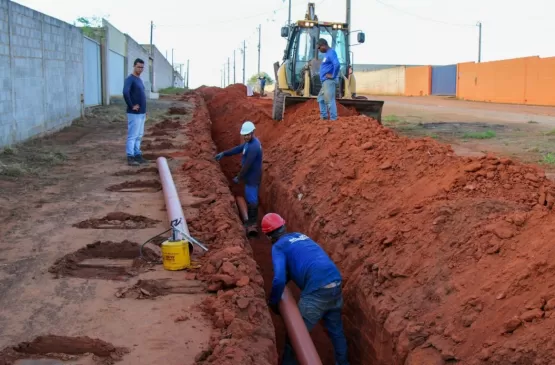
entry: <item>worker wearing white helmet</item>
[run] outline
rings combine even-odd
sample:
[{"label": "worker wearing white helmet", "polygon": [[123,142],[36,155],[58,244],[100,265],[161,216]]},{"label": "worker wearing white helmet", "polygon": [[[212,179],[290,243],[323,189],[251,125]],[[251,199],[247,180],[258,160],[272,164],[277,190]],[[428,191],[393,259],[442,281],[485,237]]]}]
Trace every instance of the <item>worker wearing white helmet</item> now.
[{"label": "worker wearing white helmet", "polygon": [[260,141],[254,136],[255,126],[251,121],[245,121],[242,126],[240,132],[245,142],[229,150],[217,154],[214,158],[218,161],[225,156],[230,156],[242,153],[241,169],[237,176],[233,178],[233,182],[237,184],[242,180],[245,184],[245,199],[247,203],[248,211],[248,220],[246,223],[247,228],[252,228],[256,227],[258,215],[258,197],[259,187],[261,182],[263,153]]}]

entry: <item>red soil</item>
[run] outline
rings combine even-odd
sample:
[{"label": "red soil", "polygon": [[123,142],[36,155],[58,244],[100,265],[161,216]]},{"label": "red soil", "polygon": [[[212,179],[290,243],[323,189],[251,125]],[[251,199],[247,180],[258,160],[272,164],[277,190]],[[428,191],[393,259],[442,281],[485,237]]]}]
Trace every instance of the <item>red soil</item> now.
[{"label": "red soil", "polygon": [[[489,156],[478,159],[456,157],[450,147],[429,139],[410,139],[399,136],[372,120],[340,107],[337,122],[320,122],[314,102],[291,108],[282,123],[271,120],[267,103],[246,97],[243,86],[233,85],[223,90],[213,89],[206,95],[212,123],[212,136],[221,151],[239,143],[239,126],[246,120],[254,121],[265,152],[265,168],[261,197],[265,209],[278,212],[286,218],[290,229],[301,231],[313,237],[325,248],[339,266],[344,277],[345,319],[352,364],[441,364],[454,361],[464,364],[551,364],[555,346],[555,295],[552,289],[555,284],[555,217],[553,213],[555,187],[538,167]],[[226,159],[222,164],[225,171],[237,170],[238,160]]]},{"label": "red soil", "polygon": [[228,183],[214,157],[216,149],[211,139],[211,126],[204,100],[199,96],[188,94],[187,99],[196,105],[193,117],[182,129],[194,142],[189,145],[183,156],[191,157],[182,165],[182,174],[186,179],[192,195],[202,199],[199,209],[198,217],[187,222],[192,235],[209,244],[209,252],[205,254],[201,260],[201,270],[194,278],[207,282],[209,292],[216,293],[204,301],[202,306],[207,315],[212,319],[215,328],[213,332],[208,350],[196,358],[198,363],[224,365],[273,365],[277,363],[277,356],[273,328],[267,307],[263,287],[263,280],[259,273],[236,209],[234,197],[230,194]]}]

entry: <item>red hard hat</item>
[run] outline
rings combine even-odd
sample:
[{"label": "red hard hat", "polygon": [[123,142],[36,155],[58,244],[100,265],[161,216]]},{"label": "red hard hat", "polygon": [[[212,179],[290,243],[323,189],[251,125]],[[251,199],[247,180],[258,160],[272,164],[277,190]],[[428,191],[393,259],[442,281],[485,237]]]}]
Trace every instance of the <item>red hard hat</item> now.
[{"label": "red hard hat", "polygon": [[279,215],[275,213],[267,213],[263,218],[261,224],[262,232],[265,234],[272,232],[283,226],[286,223],[284,219]]}]

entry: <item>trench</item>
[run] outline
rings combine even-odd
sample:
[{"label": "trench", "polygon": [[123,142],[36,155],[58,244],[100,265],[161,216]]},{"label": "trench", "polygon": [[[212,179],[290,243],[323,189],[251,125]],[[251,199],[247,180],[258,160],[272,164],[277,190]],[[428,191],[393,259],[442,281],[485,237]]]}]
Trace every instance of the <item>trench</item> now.
[{"label": "trench", "polygon": [[[410,347],[422,345],[418,330],[399,351],[398,336],[402,329],[395,329],[396,333],[392,333],[386,324],[387,314],[368,288],[376,284],[373,280],[344,271],[346,263],[335,261],[343,275],[343,293],[344,305],[342,313],[344,331],[348,345],[349,362],[353,365],[373,364],[378,365],[404,364]],[[212,99],[209,91],[203,91],[211,122],[211,137],[219,152],[227,150],[241,143],[238,131],[244,120],[258,121],[256,134],[263,146],[265,156],[272,156],[271,148],[284,149],[289,143],[289,149],[293,151],[289,158],[296,159],[300,141],[290,142],[275,139],[289,126],[285,123],[275,124],[271,118],[271,100],[256,104],[235,94],[244,94],[238,87],[226,89]],[[336,236],[335,240],[345,239],[347,241],[334,244],[323,240],[326,235],[321,229],[322,219],[320,215],[328,213],[315,211],[305,204],[299,204],[303,194],[299,190],[292,191],[286,176],[280,174],[294,174],[286,170],[288,166],[295,166],[296,161],[280,161],[286,169],[280,172],[279,167],[273,168],[272,162],[265,157],[263,179],[259,192],[260,200],[259,223],[265,212],[277,212],[286,219],[288,231],[301,232],[306,234],[326,248],[330,257],[334,257],[334,250],[343,250],[345,246],[361,245],[361,236]],[[264,280],[264,289],[268,298],[273,276],[271,253],[271,243],[260,234],[257,238],[249,239],[254,256]],[[335,365],[333,347],[321,321],[311,332],[311,337],[324,365]],[[220,166],[234,195],[243,195],[243,186],[230,183],[240,168],[240,155],[221,159]],[[277,352],[281,360],[286,334],[285,327],[281,317],[271,314],[275,330]],[[290,112],[290,117],[301,121],[306,110],[317,116],[317,103],[307,103],[298,106],[305,108],[300,115],[294,106]],[[413,359],[409,360],[410,364],[442,362],[441,358],[437,358],[435,349],[431,349],[432,354],[423,362]],[[358,268],[357,271],[368,269],[361,263],[368,257],[359,257],[346,267]],[[289,287],[298,301],[300,290],[290,283]],[[353,115],[353,111],[343,108],[340,112],[340,116]],[[340,225],[355,218],[345,213],[344,221],[335,223]],[[308,143],[305,134],[301,143]],[[352,176],[353,172],[347,170],[346,175]],[[313,181],[315,177],[309,177],[308,181]],[[312,152],[317,151],[312,144]],[[331,126],[324,129],[330,132]],[[301,186],[305,190],[311,187]],[[325,228],[329,230],[333,224]],[[425,362],[430,358],[433,362]]]},{"label": "trench", "polygon": [[[273,275],[271,251],[272,247],[271,242],[260,232],[257,237],[249,237],[249,242],[253,250],[254,258],[258,265],[264,280],[264,289],[268,298],[271,290]],[[328,337],[322,324],[320,323],[311,331],[311,337],[322,361],[322,365],[335,365],[333,349],[331,342]],[[286,335],[286,329],[283,321],[280,316],[271,313],[272,320],[275,329],[276,345],[280,364],[285,343]],[[270,199],[262,199],[262,197],[269,197],[269,193],[262,184],[260,192],[261,197],[258,218],[258,228],[262,218],[266,212],[275,211],[283,215],[289,223],[292,216],[290,212],[284,214],[274,205]],[[228,158],[227,161],[223,160],[221,164],[222,170],[228,181],[232,181],[233,177],[237,174],[236,164],[232,163],[232,158]],[[222,151],[230,148],[225,136],[213,132],[212,137],[219,151]],[[230,188],[234,196],[244,196],[244,189],[243,185],[229,184]],[[298,302],[300,295],[300,290],[294,285],[290,284],[289,287]],[[301,232],[303,231],[302,227],[298,227],[287,223],[289,227]],[[359,362],[351,362],[352,365],[363,364]],[[280,200],[278,195],[274,201]]]}]

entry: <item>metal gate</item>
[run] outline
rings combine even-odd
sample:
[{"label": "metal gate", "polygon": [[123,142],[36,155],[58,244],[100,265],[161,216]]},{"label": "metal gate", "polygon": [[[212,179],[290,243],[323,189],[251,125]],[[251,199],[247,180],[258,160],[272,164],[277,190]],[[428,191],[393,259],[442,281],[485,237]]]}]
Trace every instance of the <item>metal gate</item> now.
[{"label": "metal gate", "polygon": [[455,65],[437,66],[432,66],[432,95],[441,95],[456,96],[457,65],[455,63]]},{"label": "metal gate", "polygon": [[89,38],[85,37],[84,38],[84,102],[85,106],[95,106],[101,104],[101,68],[100,47],[99,43]]},{"label": "metal gate", "polygon": [[109,80],[109,88],[110,96],[122,96],[123,89],[125,76],[125,58],[121,55],[110,50],[108,60],[108,64],[109,72],[108,70]]}]

